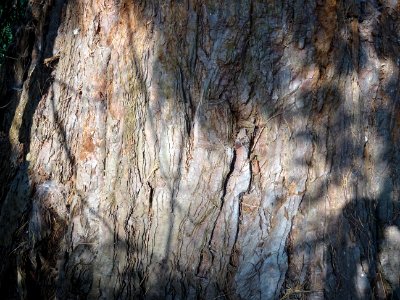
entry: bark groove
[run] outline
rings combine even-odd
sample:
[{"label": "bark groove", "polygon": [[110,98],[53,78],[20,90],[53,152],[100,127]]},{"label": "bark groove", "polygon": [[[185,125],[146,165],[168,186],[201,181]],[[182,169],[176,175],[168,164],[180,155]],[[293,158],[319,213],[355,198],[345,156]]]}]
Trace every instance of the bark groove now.
[{"label": "bark groove", "polygon": [[400,297],[400,236],[399,191],[400,183],[399,28],[400,8],[396,1],[361,0],[231,1],[85,1],[48,0],[30,3],[31,22],[21,30],[16,49],[17,60],[7,62],[2,71],[1,100],[1,122],[0,253],[5,258],[0,264],[1,293],[9,298],[116,299],[148,298],[207,299],[396,299]]}]

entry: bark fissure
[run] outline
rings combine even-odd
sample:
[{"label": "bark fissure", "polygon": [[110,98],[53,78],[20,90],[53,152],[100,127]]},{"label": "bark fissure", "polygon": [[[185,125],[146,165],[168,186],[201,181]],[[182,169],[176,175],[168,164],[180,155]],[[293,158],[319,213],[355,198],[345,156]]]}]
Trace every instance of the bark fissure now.
[{"label": "bark fissure", "polygon": [[395,298],[399,296],[399,186],[398,174],[400,126],[398,41],[400,11],[396,1],[231,1],[222,3],[207,1],[176,1],[172,3],[117,1],[78,3],[62,0],[45,1],[41,4],[31,2],[31,28],[25,28],[15,46],[17,60],[7,61],[0,72],[1,84],[0,136],[1,180],[5,184],[0,189],[0,254],[11,258],[0,264],[0,292],[9,298],[103,298],[268,299],[289,298],[336,299]]}]

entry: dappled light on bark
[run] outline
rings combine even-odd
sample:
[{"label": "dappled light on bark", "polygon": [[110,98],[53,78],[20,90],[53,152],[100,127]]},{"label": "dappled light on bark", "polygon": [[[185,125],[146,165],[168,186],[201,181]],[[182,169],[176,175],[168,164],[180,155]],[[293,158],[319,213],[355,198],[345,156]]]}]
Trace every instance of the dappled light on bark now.
[{"label": "dappled light on bark", "polygon": [[387,299],[400,297],[399,145],[400,134],[398,24],[400,9],[395,1],[356,0],[348,1],[227,1],[223,3],[208,1],[95,1],[87,2],[55,0],[31,4],[31,22],[21,33],[16,47],[20,59],[6,62],[2,76],[11,75],[2,85],[1,112],[2,163],[0,197],[1,255],[10,258],[0,264],[1,292],[9,297],[129,299],[133,298],[224,299]]}]

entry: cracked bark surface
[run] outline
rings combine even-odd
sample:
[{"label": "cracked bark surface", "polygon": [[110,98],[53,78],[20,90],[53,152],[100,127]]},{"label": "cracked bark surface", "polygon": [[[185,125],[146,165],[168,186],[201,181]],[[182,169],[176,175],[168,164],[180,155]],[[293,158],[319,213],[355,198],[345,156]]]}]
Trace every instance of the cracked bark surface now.
[{"label": "cracked bark surface", "polygon": [[1,105],[8,103],[7,109],[0,110],[1,124],[0,253],[5,259],[0,262],[1,293],[8,298],[113,299],[198,299],[395,299],[400,298],[399,140],[400,134],[399,77],[399,4],[395,1],[360,0],[232,1],[85,1],[47,0],[31,3],[32,22],[20,30],[15,52],[18,60],[8,61],[2,72]]}]

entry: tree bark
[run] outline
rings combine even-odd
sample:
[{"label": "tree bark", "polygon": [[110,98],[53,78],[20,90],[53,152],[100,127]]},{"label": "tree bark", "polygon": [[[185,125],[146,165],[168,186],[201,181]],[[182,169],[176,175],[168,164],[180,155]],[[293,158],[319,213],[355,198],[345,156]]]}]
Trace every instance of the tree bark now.
[{"label": "tree bark", "polygon": [[0,251],[3,258],[0,264],[1,292],[9,298],[112,299],[198,299],[400,299],[400,242],[399,191],[400,185],[399,28],[400,8],[396,1],[360,0],[329,0],[209,1],[191,0],[169,1],[90,1],[44,0],[30,3],[32,22],[20,30],[15,52],[17,60],[8,61],[3,71],[1,125]]}]

